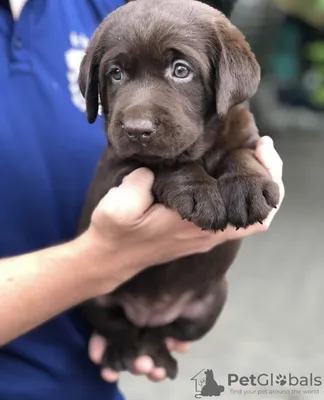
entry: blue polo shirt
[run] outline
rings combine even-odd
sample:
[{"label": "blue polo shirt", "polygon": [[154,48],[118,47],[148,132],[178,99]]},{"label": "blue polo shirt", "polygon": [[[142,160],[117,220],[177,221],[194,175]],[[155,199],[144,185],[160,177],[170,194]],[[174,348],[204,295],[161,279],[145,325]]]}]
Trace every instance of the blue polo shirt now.
[{"label": "blue polo shirt", "polygon": [[[0,258],[24,253],[53,245],[73,238],[87,190],[105,142],[101,117],[94,125],[89,125],[84,114],[85,106],[77,84],[79,65],[86,46],[97,25],[107,14],[121,5],[124,0],[28,0],[18,21],[13,21],[8,0],[0,0]],[[0,349],[0,400],[116,400],[122,398],[115,385],[106,383],[101,379],[99,369],[88,358],[87,345],[91,330],[75,312],[67,312]]]}]

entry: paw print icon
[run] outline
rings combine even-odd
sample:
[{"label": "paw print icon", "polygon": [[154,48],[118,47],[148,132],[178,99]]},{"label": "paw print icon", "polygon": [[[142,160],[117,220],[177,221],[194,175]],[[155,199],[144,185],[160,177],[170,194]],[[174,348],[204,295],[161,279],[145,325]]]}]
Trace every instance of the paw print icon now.
[{"label": "paw print icon", "polygon": [[276,384],[278,384],[282,386],[284,386],[287,382],[286,376],[284,375],[279,374],[277,375],[276,376]]}]

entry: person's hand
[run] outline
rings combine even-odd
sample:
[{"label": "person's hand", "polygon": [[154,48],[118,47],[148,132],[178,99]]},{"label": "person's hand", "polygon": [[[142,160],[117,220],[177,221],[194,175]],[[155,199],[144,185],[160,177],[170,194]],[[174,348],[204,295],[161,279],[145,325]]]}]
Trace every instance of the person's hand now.
[{"label": "person's hand", "polygon": [[[149,380],[156,382],[164,380],[167,377],[164,368],[158,367],[155,366],[152,359],[148,356],[142,355],[136,360],[134,366],[137,375],[146,375]],[[103,354],[108,344],[104,338],[97,334],[93,334],[89,343],[89,358],[96,364],[100,364]],[[170,352],[174,352],[183,353],[189,351],[190,347],[190,343],[184,342],[180,342],[170,338],[166,339],[166,344]],[[101,375],[104,380],[108,382],[116,382],[119,378],[119,373],[109,368],[102,368]]]},{"label": "person's hand", "polygon": [[[128,246],[125,254],[134,261],[134,257],[138,257],[143,266],[161,263],[178,257],[195,253],[208,251],[215,246],[226,241],[245,237],[257,233],[266,231],[269,227],[282,202],[285,193],[282,178],[283,163],[280,157],[273,147],[273,140],[269,137],[263,137],[259,141],[255,154],[258,159],[268,170],[272,178],[280,187],[280,201],[277,209],[273,209],[267,219],[261,224],[257,224],[246,229],[237,230],[229,226],[225,231],[214,234],[203,232],[192,224],[182,220],[176,214],[160,205],[151,206],[152,202],[150,191],[154,176],[148,170],[142,169],[135,171],[127,177],[119,188],[112,189],[103,200],[93,219],[94,227],[101,236],[106,237],[108,226],[111,230],[108,236],[115,241],[119,241],[119,248],[122,249]],[[135,369],[137,373],[147,375],[152,381],[159,381],[165,379],[165,371],[161,368],[155,367],[152,360],[146,356],[140,356],[135,363]],[[99,364],[107,344],[103,338],[94,334],[89,344],[89,354],[92,361]],[[167,339],[167,344],[170,351],[189,351],[190,343],[181,343],[171,339]],[[111,382],[118,380],[119,374],[115,371],[102,369],[102,378]],[[134,245],[143,253],[140,257],[134,249]]]}]

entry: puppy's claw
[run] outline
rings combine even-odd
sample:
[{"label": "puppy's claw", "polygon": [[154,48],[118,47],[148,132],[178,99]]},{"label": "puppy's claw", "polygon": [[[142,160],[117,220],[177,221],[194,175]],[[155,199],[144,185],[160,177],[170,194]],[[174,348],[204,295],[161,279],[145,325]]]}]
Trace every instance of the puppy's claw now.
[{"label": "puppy's claw", "polygon": [[258,222],[262,225],[263,225],[263,221],[259,220]]},{"label": "puppy's claw", "polygon": [[238,231],[240,228],[241,227],[236,227],[236,231]]}]

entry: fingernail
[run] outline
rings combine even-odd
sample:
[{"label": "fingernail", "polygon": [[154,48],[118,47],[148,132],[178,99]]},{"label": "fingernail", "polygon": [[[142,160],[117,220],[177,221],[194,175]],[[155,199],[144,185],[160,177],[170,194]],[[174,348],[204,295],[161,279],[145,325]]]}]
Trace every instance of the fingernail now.
[{"label": "fingernail", "polygon": [[144,356],[139,356],[135,361],[134,366],[136,371],[140,374],[147,374],[154,368],[154,364],[152,359],[148,356],[146,356],[142,355]]},{"label": "fingernail", "polygon": [[271,145],[273,147],[274,145],[273,140],[272,138],[268,136],[265,136],[261,138],[261,145]]},{"label": "fingernail", "polygon": [[112,382],[116,382],[118,380],[119,376],[118,372],[106,368],[101,371],[101,376],[105,381]]}]

